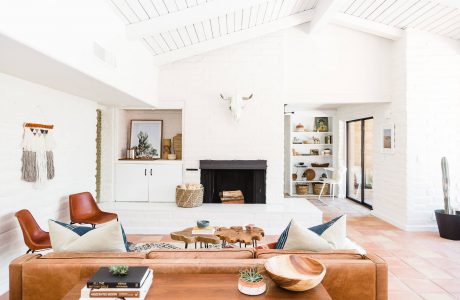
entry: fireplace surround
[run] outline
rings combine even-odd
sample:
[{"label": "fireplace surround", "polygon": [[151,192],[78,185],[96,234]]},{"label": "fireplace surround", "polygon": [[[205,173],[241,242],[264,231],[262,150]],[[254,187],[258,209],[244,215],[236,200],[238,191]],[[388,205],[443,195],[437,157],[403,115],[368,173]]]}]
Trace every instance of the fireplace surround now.
[{"label": "fireplace surround", "polygon": [[200,160],[201,177],[201,183],[204,187],[204,203],[221,203],[219,193],[223,191],[241,190],[244,196],[244,204],[266,204],[266,178],[267,160]]}]

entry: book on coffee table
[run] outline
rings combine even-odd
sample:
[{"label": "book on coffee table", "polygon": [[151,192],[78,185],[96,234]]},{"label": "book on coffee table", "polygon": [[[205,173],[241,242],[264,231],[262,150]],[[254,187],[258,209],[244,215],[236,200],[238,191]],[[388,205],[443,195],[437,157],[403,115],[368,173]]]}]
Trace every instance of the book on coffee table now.
[{"label": "book on coffee table", "polygon": [[101,267],[93,276],[87,283],[87,287],[90,288],[140,288],[148,276],[152,271],[147,268],[149,267],[139,266],[130,266],[127,276],[115,276],[111,274],[108,267]]},{"label": "book on coffee table", "polygon": [[86,286],[82,288],[81,292],[81,296],[80,300],[93,299],[106,299],[104,300],[113,299],[121,299],[119,298],[128,299],[137,299],[137,300],[145,298],[153,282],[153,271],[149,269],[147,272],[147,276],[139,288],[89,288]]},{"label": "book on coffee table", "polygon": [[212,226],[208,226],[204,228],[194,227],[192,230],[192,235],[214,235],[216,231],[216,228]]}]

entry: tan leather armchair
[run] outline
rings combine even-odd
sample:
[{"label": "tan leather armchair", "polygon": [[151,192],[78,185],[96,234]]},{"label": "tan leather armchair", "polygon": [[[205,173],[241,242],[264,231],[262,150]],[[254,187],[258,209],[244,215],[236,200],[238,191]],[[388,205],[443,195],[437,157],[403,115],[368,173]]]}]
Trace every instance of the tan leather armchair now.
[{"label": "tan leather armchair", "polygon": [[51,248],[51,243],[49,233],[41,229],[40,227],[30,212],[24,208],[23,210],[18,211],[15,215],[19,222],[23,235],[24,241],[29,249],[27,253],[31,252],[33,253],[38,250],[48,249]]},{"label": "tan leather armchair", "polygon": [[118,220],[118,215],[114,213],[105,212],[100,210],[90,192],[81,192],[83,193],[73,194],[69,196],[69,203],[70,215],[71,223],[75,223],[90,224],[94,227],[96,225],[105,223],[115,219]]}]

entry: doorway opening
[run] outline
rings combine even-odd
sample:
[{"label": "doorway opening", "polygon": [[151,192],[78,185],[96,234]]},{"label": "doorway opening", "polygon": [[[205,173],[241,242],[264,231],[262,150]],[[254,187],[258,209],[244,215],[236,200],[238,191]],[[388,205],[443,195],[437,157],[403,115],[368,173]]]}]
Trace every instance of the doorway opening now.
[{"label": "doorway opening", "polygon": [[373,117],[366,118],[347,121],[346,135],[347,137],[347,158],[346,197],[351,200],[355,201],[371,209],[373,204],[373,149],[374,138],[373,134],[374,122]]}]

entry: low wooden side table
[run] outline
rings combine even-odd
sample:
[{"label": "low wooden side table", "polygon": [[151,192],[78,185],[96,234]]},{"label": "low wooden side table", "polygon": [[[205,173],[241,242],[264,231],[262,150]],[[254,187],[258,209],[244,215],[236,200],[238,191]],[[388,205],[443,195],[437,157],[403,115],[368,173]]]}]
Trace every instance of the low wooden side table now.
[{"label": "low wooden side table", "polygon": [[[264,294],[257,296],[248,296],[239,292],[237,286],[238,274],[155,274],[152,285],[145,299],[150,300],[168,300],[173,299],[204,300],[208,299],[217,300],[239,299],[278,300],[294,300],[298,299],[307,300],[332,300],[325,288],[321,284],[310,290],[303,292],[293,292],[285,290],[277,286],[270,278],[266,277],[267,286],[267,290]],[[80,298],[81,290],[86,283],[86,280],[82,280],[74,286],[70,292],[61,299],[66,300],[77,300]]]},{"label": "low wooden side table", "polygon": [[252,227],[248,229],[241,226],[233,226],[229,228],[225,227],[217,227],[214,235],[206,235],[192,234],[193,228],[187,228],[181,231],[173,232],[170,235],[171,239],[178,241],[184,241],[186,250],[188,248],[188,244],[195,243],[195,248],[197,248],[197,243],[204,244],[206,249],[209,244],[217,244],[222,243],[222,247],[225,247],[229,243],[233,244],[235,243],[239,243],[240,247],[244,244],[246,246],[252,244],[253,247],[257,247],[257,242],[261,240],[264,236],[264,232],[263,229],[256,227]]}]

